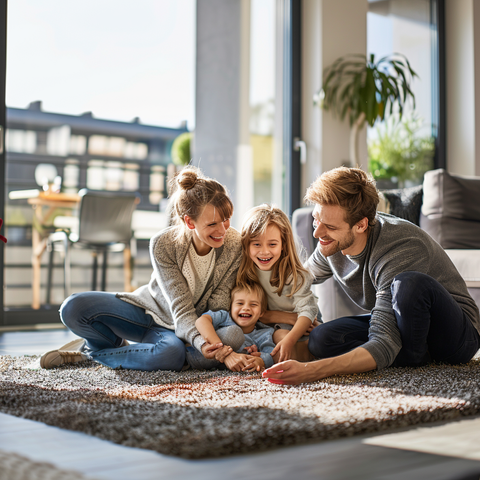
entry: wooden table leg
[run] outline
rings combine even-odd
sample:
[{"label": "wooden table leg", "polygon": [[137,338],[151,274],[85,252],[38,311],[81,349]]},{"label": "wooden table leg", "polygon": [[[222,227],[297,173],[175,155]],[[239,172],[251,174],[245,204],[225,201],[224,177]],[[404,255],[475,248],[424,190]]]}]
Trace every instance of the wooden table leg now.
[{"label": "wooden table leg", "polygon": [[32,279],[32,309],[39,309],[41,302],[40,298],[41,276],[41,258],[46,246],[46,241],[44,238],[43,241],[40,234],[34,227],[32,230],[32,268],[33,272]]},{"label": "wooden table leg", "polygon": [[[46,238],[42,238],[41,234],[36,227],[34,222],[32,229],[32,309],[39,309],[41,304],[40,294],[41,286],[41,259],[44,251],[45,251],[47,242]],[[42,214],[42,208],[38,205],[34,210],[35,214],[40,226],[45,222],[45,218]],[[53,209],[49,209],[46,216],[49,217]]]}]

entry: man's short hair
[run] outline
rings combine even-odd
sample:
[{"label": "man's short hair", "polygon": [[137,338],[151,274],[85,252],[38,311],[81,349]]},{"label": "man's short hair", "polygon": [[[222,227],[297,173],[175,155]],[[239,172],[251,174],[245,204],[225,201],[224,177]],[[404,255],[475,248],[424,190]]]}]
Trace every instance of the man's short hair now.
[{"label": "man's short hair", "polygon": [[314,182],[308,189],[305,196],[305,200],[310,204],[331,205],[337,205],[343,208],[345,213],[345,221],[352,227],[366,217],[368,219],[369,229],[375,224],[375,220],[376,212],[379,201],[379,193],[376,187],[375,181],[371,175],[358,168],[339,167],[323,173]]},{"label": "man's short hair", "polygon": [[267,310],[268,306],[268,301],[267,296],[262,286],[255,282],[251,282],[253,283],[248,283],[236,286],[232,289],[231,294],[231,299],[233,302],[234,295],[240,291],[244,291],[245,290],[249,293],[253,293],[257,295],[259,299],[261,308],[261,312],[262,314]]}]

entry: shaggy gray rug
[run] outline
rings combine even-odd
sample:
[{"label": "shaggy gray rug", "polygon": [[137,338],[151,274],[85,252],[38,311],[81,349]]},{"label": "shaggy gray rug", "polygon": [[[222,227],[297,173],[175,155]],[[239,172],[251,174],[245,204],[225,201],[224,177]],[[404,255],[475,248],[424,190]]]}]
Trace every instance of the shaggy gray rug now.
[{"label": "shaggy gray rug", "polygon": [[27,368],[36,357],[0,357],[0,411],[6,413],[89,434],[123,445],[154,450],[166,454],[195,458],[251,452],[316,440],[329,439],[476,414],[480,412],[480,360],[474,360],[463,366],[433,365],[417,369],[393,368],[378,372],[335,377],[310,384],[288,387],[270,384],[256,375],[218,371],[144,372],[128,370],[113,370],[92,362],[64,366],[50,370],[32,370]]}]

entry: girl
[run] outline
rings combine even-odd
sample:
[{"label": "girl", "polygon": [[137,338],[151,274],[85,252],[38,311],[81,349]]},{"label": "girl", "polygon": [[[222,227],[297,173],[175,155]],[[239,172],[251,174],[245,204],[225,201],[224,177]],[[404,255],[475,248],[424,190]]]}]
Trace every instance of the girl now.
[{"label": "girl", "polygon": [[[268,310],[262,318],[262,323],[275,324],[276,331],[273,337],[277,347],[272,351],[272,356],[279,352],[278,362],[294,358],[304,362],[314,358],[308,352],[307,342],[302,337],[315,326],[318,312],[317,300],[310,289],[313,278],[309,272],[303,267],[298,256],[290,223],[285,213],[277,207],[264,204],[251,209],[246,215],[241,234],[243,256],[237,279],[237,285],[243,285],[258,281],[266,291],[268,299]],[[299,339],[303,340],[297,345]]]},{"label": "girl", "polygon": [[[213,358],[220,348],[225,354],[233,349],[225,349],[222,344],[212,345],[205,343],[195,326],[196,319],[208,310],[228,310],[230,306],[230,291],[234,285],[240,260],[241,246],[239,233],[229,227],[234,208],[224,187],[215,180],[205,177],[198,168],[188,166],[170,181],[173,192],[171,202],[176,225],[161,231],[150,240],[150,252],[153,270],[150,282],[131,293],[86,292],[72,295],[62,305],[60,311],[61,320],[69,329],[82,338],[43,355],[40,362],[42,367],[49,368],[63,364],[91,359],[113,368],[120,367],[141,370],[182,370],[185,362],[185,341],[202,352],[205,358]],[[244,342],[241,330],[239,337],[221,339],[235,349]],[[130,346],[126,340],[139,343]]]}]

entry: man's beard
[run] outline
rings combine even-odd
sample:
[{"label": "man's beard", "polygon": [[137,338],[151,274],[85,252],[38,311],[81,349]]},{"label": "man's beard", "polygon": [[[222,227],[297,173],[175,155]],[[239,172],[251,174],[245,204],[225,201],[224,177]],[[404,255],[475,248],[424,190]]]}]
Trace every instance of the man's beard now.
[{"label": "man's beard", "polygon": [[[320,243],[320,250],[322,254],[326,257],[333,255],[339,252],[347,249],[351,247],[355,240],[355,236],[351,230],[345,237],[340,240],[336,240],[332,243],[326,246],[322,246]],[[325,240],[333,240],[328,238]]]}]

